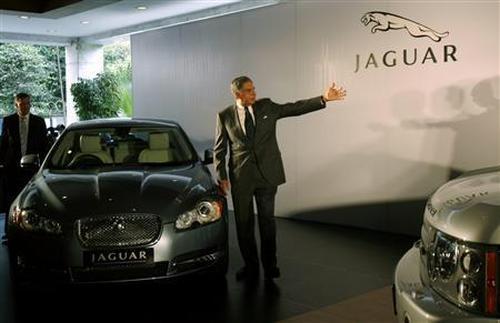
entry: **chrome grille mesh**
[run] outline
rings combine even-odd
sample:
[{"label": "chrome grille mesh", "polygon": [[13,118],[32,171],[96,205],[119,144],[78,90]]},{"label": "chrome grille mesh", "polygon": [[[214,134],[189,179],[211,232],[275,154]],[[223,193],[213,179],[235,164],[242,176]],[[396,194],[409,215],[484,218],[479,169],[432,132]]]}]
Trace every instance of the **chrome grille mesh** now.
[{"label": "chrome grille mesh", "polygon": [[77,235],[82,246],[87,247],[110,247],[135,246],[148,244],[154,241],[159,237],[161,229],[161,222],[158,216],[150,214],[120,214],[101,217],[91,217],[78,220],[76,225]]}]

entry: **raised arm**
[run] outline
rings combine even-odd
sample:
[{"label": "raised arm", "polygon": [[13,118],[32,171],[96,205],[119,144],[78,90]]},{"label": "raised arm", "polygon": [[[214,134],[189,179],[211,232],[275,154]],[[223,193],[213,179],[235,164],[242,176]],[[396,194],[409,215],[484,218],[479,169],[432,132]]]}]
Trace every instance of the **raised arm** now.
[{"label": "raised arm", "polygon": [[294,103],[276,104],[279,110],[279,118],[295,116],[301,115],[321,109],[326,106],[326,102],[330,101],[339,100],[343,100],[347,92],[342,88],[337,88],[334,82],[331,87],[330,87],[325,91],[324,95],[305,100],[301,100]]},{"label": "raised arm", "polygon": [[279,115],[278,118],[283,118],[288,117],[297,116],[325,108],[325,103],[320,96],[314,98],[302,100],[292,103],[279,104],[275,103]]}]

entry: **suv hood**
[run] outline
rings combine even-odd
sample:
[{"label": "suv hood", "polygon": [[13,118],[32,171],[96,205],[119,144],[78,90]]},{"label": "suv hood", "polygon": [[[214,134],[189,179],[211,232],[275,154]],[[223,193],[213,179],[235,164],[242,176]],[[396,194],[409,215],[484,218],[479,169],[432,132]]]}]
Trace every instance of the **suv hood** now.
[{"label": "suv hood", "polygon": [[425,220],[436,229],[462,240],[485,244],[500,244],[500,168],[492,168],[479,171],[472,172],[447,183],[437,190],[427,204],[425,214]]}]

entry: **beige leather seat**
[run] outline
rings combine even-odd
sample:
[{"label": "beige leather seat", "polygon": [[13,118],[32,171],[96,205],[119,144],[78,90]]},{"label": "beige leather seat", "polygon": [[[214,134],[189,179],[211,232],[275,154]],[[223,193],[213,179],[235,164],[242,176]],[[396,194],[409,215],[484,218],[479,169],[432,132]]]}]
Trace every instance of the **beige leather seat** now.
[{"label": "beige leather seat", "polygon": [[144,149],[140,154],[138,159],[139,163],[162,163],[174,161],[173,149],[170,148],[169,134],[165,133],[154,133],[150,134],[149,143],[149,149]]},{"label": "beige leather seat", "polygon": [[108,164],[112,164],[113,162],[111,155],[107,152],[102,150],[100,142],[100,137],[97,135],[82,135],[80,138],[80,148],[81,152],[76,154],[73,160],[74,161],[78,160],[79,157],[83,155],[91,155],[95,156],[100,159],[103,163]]}]

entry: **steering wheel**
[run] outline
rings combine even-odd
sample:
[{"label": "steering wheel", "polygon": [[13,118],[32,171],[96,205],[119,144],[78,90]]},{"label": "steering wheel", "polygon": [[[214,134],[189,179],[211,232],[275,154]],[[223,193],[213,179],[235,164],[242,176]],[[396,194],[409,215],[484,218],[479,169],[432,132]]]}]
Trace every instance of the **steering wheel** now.
[{"label": "steering wheel", "polygon": [[91,166],[89,167],[96,166],[101,166],[105,164],[100,158],[94,155],[90,154],[82,154],[77,157],[67,165],[70,167],[82,167]]}]

